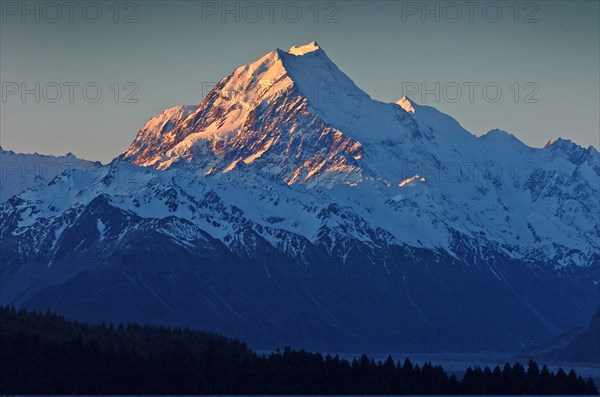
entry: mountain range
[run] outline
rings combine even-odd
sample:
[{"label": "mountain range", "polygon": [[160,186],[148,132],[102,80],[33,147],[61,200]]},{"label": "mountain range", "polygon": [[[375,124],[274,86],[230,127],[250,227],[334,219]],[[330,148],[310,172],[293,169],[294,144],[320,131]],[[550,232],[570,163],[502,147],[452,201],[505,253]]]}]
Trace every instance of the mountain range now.
[{"label": "mountain range", "polygon": [[516,351],[544,342],[572,327],[588,323],[599,306],[600,260],[600,153],[593,147],[584,148],[566,139],[558,139],[541,148],[531,148],[499,128],[479,137],[471,134],[450,116],[404,97],[392,104],[374,100],[343,73],[316,42],[286,50],[275,50],[222,78],[199,105],[177,105],[152,118],[142,127],[130,147],[107,165],[66,157],[23,156],[1,149],[2,183],[0,202],[0,304],[37,309],[49,309],[77,320],[151,323],[195,327],[241,339],[260,349],[284,345],[334,351],[474,351],[483,350]]}]

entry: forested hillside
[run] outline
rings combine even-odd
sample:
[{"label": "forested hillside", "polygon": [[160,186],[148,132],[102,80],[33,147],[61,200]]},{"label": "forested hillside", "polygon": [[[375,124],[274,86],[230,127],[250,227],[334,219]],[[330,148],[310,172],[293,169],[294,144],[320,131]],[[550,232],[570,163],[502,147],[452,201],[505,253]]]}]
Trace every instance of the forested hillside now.
[{"label": "forested hillside", "polygon": [[429,364],[415,365],[407,358],[402,364],[389,358],[384,362],[376,362],[365,355],[350,362],[339,358],[285,348],[268,356],[259,356],[240,342],[213,334],[189,330],[137,325],[117,326],[107,325],[94,326],[68,321],[58,315],[33,313],[0,307],[0,394],[38,393],[43,394],[128,394],[132,393],[175,394],[219,393],[234,394],[286,394],[309,393],[332,394],[446,394],[458,393],[477,394],[597,394],[597,389],[591,380],[586,381],[573,371],[566,373],[561,369],[555,374],[531,361],[526,368],[519,364],[506,364],[503,369],[469,368],[460,382],[454,375],[449,376],[442,367]]}]

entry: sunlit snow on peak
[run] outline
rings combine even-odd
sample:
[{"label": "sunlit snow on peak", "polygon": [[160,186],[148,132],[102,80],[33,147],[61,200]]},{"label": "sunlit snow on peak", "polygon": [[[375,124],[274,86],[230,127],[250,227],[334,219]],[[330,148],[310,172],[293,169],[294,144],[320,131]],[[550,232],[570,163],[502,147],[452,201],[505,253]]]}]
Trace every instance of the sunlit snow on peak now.
[{"label": "sunlit snow on peak", "polygon": [[306,54],[312,52],[319,50],[320,48],[316,41],[313,41],[305,45],[299,46],[292,46],[288,51],[291,55],[301,56]]},{"label": "sunlit snow on peak", "polygon": [[406,112],[416,113],[412,103],[407,96],[404,96],[396,102],[396,104],[403,108]]}]

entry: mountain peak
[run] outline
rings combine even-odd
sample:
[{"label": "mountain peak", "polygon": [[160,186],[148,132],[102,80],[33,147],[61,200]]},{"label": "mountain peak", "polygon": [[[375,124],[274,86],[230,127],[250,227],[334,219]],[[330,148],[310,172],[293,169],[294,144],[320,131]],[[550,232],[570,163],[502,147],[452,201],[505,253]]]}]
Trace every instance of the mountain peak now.
[{"label": "mountain peak", "polygon": [[565,149],[566,148],[570,148],[574,146],[578,146],[580,145],[576,145],[573,141],[559,137],[556,140],[552,139],[543,147],[546,148],[551,148],[557,150],[561,148]]},{"label": "mountain peak", "polygon": [[415,108],[414,110],[413,102],[406,96],[404,96],[395,103],[400,106],[402,108],[407,112],[415,113]]},{"label": "mountain peak", "polygon": [[298,46],[292,46],[287,52],[293,55],[300,56],[304,55],[308,53],[314,52],[320,49],[320,47],[316,41],[313,41],[309,43],[304,45]]},{"label": "mountain peak", "polygon": [[512,137],[515,135],[513,135],[508,132],[504,130],[498,129],[497,128],[489,131],[485,134],[484,135],[484,136],[489,137]]},{"label": "mountain peak", "polygon": [[[410,139],[425,139],[410,116],[393,104],[374,100],[337,67],[314,40],[307,44],[290,48],[289,52],[275,49],[254,62],[238,67],[228,76],[222,79],[193,111],[184,114],[175,107],[149,121],[142,129],[131,146],[120,158],[138,165],[166,169],[177,164],[188,164],[211,175],[218,171],[225,173],[259,159],[260,168],[267,164],[277,168],[286,182],[316,180],[322,175],[332,181],[331,175],[339,175],[338,181],[355,182],[363,177],[363,169],[356,162],[361,159],[364,142],[404,142]],[[427,120],[425,132],[432,128],[466,133],[456,121],[428,107],[417,105],[407,98],[402,99]],[[387,171],[389,166],[381,164]]]},{"label": "mountain peak", "polygon": [[493,129],[482,135],[478,138],[483,142],[494,145],[497,150],[515,149],[516,150],[525,150],[530,148],[518,138],[513,134],[501,129]]}]

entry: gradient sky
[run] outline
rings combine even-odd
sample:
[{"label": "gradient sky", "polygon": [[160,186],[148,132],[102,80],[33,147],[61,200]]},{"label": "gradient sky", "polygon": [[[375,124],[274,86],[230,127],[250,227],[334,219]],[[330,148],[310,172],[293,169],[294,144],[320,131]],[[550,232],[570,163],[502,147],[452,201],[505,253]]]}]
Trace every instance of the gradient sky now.
[{"label": "gradient sky", "polygon": [[[456,118],[467,129],[478,136],[494,128],[506,129],[530,146],[542,147],[549,138],[565,137],[585,146],[600,147],[600,60],[599,1],[478,2],[471,19],[466,6],[460,0],[462,14],[455,23],[456,9],[443,9],[445,2],[427,2],[428,9],[439,7],[439,23],[432,14],[408,14],[412,6],[422,7],[422,2],[379,2],[345,1],[316,3],[320,11],[315,23],[314,1],[277,2],[271,23],[267,6],[260,2],[262,17],[254,23],[255,9],[240,10],[238,23],[233,15],[212,15],[202,11],[213,6],[234,9],[235,3],[188,1],[175,2],[141,1],[132,6],[120,2],[118,23],[114,22],[113,2],[98,1],[87,8],[87,21],[83,15],[83,0],[74,10],[72,23],[64,6],[60,20],[52,24],[56,9],[39,10],[40,21],[36,23],[34,14],[12,14],[12,10],[3,8],[0,32],[0,78],[5,96],[9,85],[47,86],[47,97],[55,97],[54,82],[62,87],[62,98],[55,103],[27,94],[24,104],[19,94],[6,96],[0,104],[0,143],[4,149],[60,155],[71,151],[79,157],[107,162],[125,150],[145,122],[163,109],[180,104],[199,104],[206,94],[206,87],[232,72],[237,66],[251,62],[277,47],[286,50],[291,46],[315,40],[344,72],[376,100],[395,101],[405,93],[406,83],[426,84],[431,89],[439,82],[441,97],[412,95],[416,102],[434,106]],[[82,85],[95,81],[102,89],[102,96],[95,104],[83,100]],[[484,99],[482,85],[495,82],[502,90],[502,96],[495,104]],[[122,86],[131,81],[140,89],[134,96],[138,103],[123,103],[123,96],[133,91]],[[444,97],[442,87],[449,82],[464,86],[461,99],[453,103],[456,93],[450,84]],[[121,83],[119,103],[115,103],[111,86],[116,82]],[[63,82],[75,82],[73,104],[68,101],[68,89]],[[465,82],[478,83],[471,104]],[[96,4],[103,12],[98,22],[92,24]],[[137,23],[121,22],[132,11]],[[523,103],[536,88],[535,103]],[[297,22],[291,22],[298,8],[303,12]],[[27,2],[29,8],[42,7],[42,2]],[[493,22],[497,8],[503,11],[497,22]],[[515,103],[515,83],[519,83],[519,95]],[[520,10],[515,23],[515,3]]]}]

